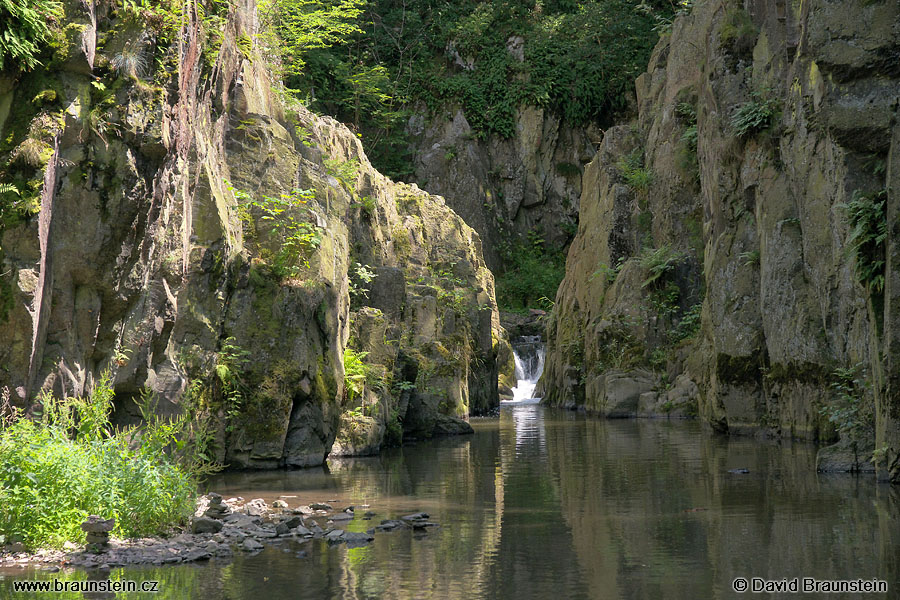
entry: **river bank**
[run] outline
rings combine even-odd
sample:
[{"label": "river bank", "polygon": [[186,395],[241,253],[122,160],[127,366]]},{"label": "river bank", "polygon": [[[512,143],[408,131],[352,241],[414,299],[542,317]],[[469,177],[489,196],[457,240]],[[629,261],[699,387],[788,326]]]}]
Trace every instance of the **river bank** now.
[{"label": "river bank", "polygon": [[228,559],[237,552],[256,553],[269,545],[288,542],[303,543],[320,538],[333,545],[344,544],[356,547],[370,543],[377,532],[388,532],[400,529],[410,529],[422,532],[439,524],[429,520],[428,513],[413,513],[393,519],[383,519],[373,524],[374,513],[368,505],[339,507],[323,501],[290,507],[287,499],[277,499],[270,505],[262,497],[246,501],[240,497],[225,499],[215,492],[198,497],[196,510],[188,528],[173,531],[171,537],[159,536],[134,539],[112,539],[100,552],[93,552],[86,546],[66,542],[62,549],[45,549],[29,552],[20,544],[11,544],[0,548],[0,569],[28,568],[57,572],[64,568],[102,569],[134,565],[165,565],[206,561],[213,558]]}]

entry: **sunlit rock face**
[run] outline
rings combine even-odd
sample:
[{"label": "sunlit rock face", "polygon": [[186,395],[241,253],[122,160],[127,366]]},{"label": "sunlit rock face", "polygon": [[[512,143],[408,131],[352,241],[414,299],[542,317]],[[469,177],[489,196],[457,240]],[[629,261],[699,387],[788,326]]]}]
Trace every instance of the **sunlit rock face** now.
[{"label": "sunlit rock face", "polygon": [[[45,69],[0,80],[0,132],[9,143],[4,159],[14,159],[29,147],[41,150],[16,172],[29,179],[34,215],[0,225],[0,390],[7,387],[14,402],[38,415],[41,390],[70,395],[86,394],[103,371],[110,370],[115,391],[115,419],[123,423],[140,418],[133,401],[146,389],[155,394],[162,414],[190,410],[207,423],[217,460],[239,467],[308,466],[322,464],[342,426],[341,414],[356,407],[345,390],[343,360],[348,344],[372,343],[370,365],[386,384],[366,391],[372,433],[359,440],[360,452],[378,450],[388,422],[419,436],[466,429],[464,418],[497,405],[496,345],[501,338],[491,273],[485,266],[479,237],[437,196],[388,180],[372,168],[357,137],[341,124],[285,102],[277,92],[263,56],[244,42],[258,33],[255,2],[248,1],[225,14],[215,37],[196,16],[167,38],[156,23],[140,22],[109,6],[85,11],[79,3],[66,2],[67,22],[83,23]],[[381,304],[387,337],[349,339],[360,307]],[[351,310],[349,273],[357,262],[378,273],[368,297]],[[270,218],[274,199],[285,206],[280,227]],[[131,72],[117,67],[126,55],[140,58]],[[355,453],[355,445],[345,437],[341,452]]]}]

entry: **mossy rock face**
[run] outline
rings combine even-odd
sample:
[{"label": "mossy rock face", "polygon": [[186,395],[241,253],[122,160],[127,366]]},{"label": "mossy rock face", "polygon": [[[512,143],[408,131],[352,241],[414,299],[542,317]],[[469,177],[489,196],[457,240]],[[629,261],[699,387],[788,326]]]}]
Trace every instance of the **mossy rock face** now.
[{"label": "mossy rock face", "polygon": [[[377,449],[387,431],[396,442],[404,429],[433,434],[460,431],[471,410],[486,411],[498,404],[495,339],[501,338],[492,277],[484,262],[479,236],[439,198],[410,185],[393,183],[372,168],[357,137],[343,125],[294,105],[288,110],[274,90],[265,61],[246,36],[198,36],[211,46],[178,56],[165,34],[147,35],[144,23],[100,11],[94,28],[75,2],[66,2],[67,25],[56,40],[54,61],[11,84],[0,82],[0,178],[22,192],[20,209],[0,226],[3,265],[0,271],[0,339],[0,386],[21,392],[20,404],[28,405],[43,387],[80,394],[108,367],[120,398],[130,398],[146,387],[158,395],[166,412],[186,410],[210,417],[219,458],[235,468],[321,465],[340,432],[342,453]],[[373,382],[367,384],[367,407],[352,406],[344,387],[343,353],[350,343],[368,347]],[[350,275],[356,261],[377,273],[357,327],[350,322]],[[225,30],[250,31],[256,22],[252,3],[229,12]],[[126,68],[122,61],[142,52],[172,69]],[[295,228],[276,226],[261,207],[287,197],[291,205],[277,215]],[[179,86],[177,76],[195,77],[190,86]],[[304,247],[285,259],[284,248]],[[215,52],[216,69],[204,63]],[[369,432],[357,440],[354,427]]]},{"label": "mossy rock face", "polygon": [[367,456],[377,454],[380,450],[385,436],[385,426],[381,421],[369,416],[344,412],[341,416],[340,428],[334,444],[329,455],[333,457],[356,456]]}]

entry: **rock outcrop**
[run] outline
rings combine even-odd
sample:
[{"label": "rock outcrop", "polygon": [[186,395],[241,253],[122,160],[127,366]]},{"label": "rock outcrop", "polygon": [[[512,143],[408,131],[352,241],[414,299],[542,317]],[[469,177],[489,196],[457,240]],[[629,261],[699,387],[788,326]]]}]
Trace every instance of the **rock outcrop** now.
[{"label": "rock outcrop", "polygon": [[[445,422],[497,404],[495,341],[501,337],[491,275],[483,262],[479,238],[439,197],[388,180],[371,167],[356,136],[333,119],[319,117],[281,99],[259,50],[255,1],[186,14],[184,25],[174,26],[154,11],[73,2],[65,2],[68,27],[52,62],[39,71],[0,79],[0,135],[4,140],[0,180],[18,182],[19,191],[5,193],[0,248],[0,389],[8,388],[14,402],[39,415],[41,390],[70,395],[86,394],[103,371],[109,370],[115,390],[115,418],[122,423],[140,418],[133,401],[147,389],[159,400],[155,410],[169,414],[189,410],[208,423],[218,460],[240,467],[312,466],[323,462],[341,428],[341,413],[352,408],[345,386],[344,354],[351,332],[363,326],[350,314],[350,273],[357,262],[377,271],[371,304],[381,306],[385,326],[397,335],[377,340],[393,358],[383,362],[376,418],[415,432],[447,429]],[[376,434],[367,445],[376,449],[382,441]],[[401,395],[389,383],[403,382]]]},{"label": "rock outcrop", "polygon": [[[877,469],[879,479],[900,481],[900,382],[898,378],[898,197],[900,169],[900,62],[900,7],[894,2],[839,3],[821,0],[796,4],[774,0],[708,0],[676,19],[670,35],[663,36],[636,87],[639,116],[634,122],[609,129],[583,177],[579,231],[569,250],[566,275],[550,319],[548,358],[542,385],[550,404],[587,407],[605,414],[656,412],[692,401],[701,418],[720,431],[842,442],[821,455],[820,468]],[[644,392],[648,366],[655,371],[653,389]]]},{"label": "rock outcrop", "polygon": [[407,127],[412,146],[415,178],[423,188],[446,197],[452,209],[480,234],[485,244],[484,252],[489,268],[502,269],[501,248],[515,238],[524,239],[530,232],[540,235],[549,248],[564,248],[570,241],[578,219],[578,201],[581,191],[581,176],[584,166],[594,156],[594,147],[589,130],[568,124],[541,108],[523,105],[517,110],[515,135],[507,140],[496,134],[480,140],[469,124],[461,108],[449,106],[432,114],[423,107],[411,118]]}]

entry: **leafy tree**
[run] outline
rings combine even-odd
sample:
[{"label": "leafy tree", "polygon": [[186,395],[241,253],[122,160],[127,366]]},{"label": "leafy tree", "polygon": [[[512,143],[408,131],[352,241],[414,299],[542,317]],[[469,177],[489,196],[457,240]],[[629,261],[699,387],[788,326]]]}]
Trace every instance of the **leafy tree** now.
[{"label": "leafy tree", "polygon": [[362,32],[357,23],[367,0],[266,0],[260,4],[259,11],[262,18],[272,26],[278,39],[273,45],[278,50],[283,62],[283,67],[285,75],[297,75],[303,71],[305,53],[316,48],[325,48],[348,41],[351,35]]}]

